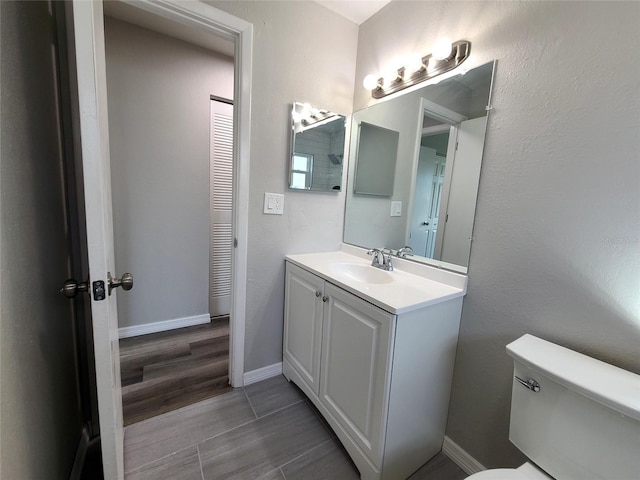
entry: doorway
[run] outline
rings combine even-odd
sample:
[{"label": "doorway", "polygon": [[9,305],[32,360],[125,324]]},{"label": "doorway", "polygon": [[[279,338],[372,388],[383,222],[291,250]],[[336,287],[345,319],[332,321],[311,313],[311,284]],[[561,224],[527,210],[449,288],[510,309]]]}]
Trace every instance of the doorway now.
[{"label": "doorway", "polygon": [[416,254],[422,257],[441,260],[443,240],[448,220],[447,207],[451,185],[451,175],[456,159],[459,126],[467,117],[425,98],[420,98],[420,117],[421,133],[416,146],[415,182],[411,196],[410,221],[407,227],[408,244]]},{"label": "doorway", "polygon": [[[93,289],[91,302],[98,402],[105,478],[123,478],[123,445],[122,408],[120,382],[117,301],[120,295],[109,295],[116,283],[110,273],[115,271],[112,212],[111,176],[109,170],[109,130],[107,111],[107,88],[105,71],[103,17],[102,2],[86,2],[76,0],[70,5],[73,9],[73,56],[77,70],[77,133],[82,155],[84,191],[92,193],[85,196],[86,223],[89,264]],[[232,290],[230,334],[230,381],[233,386],[241,386],[243,382],[244,360],[244,325],[245,317],[248,221],[248,184],[250,149],[250,130],[251,66],[253,35],[252,24],[202,3],[187,3],[168,0],[161,3],[145,1],[136,2],[133,10],[155,14],[158,20],[179,28],[186,27],[188,31],[213,33],[233,42],[235,51],[234,86],[236,105],[234,128],[234,202],[233,222],[234,226],[234,254],[232,260]]]},{"label": "doorway", "polygon": [[450,129],[448,125],[431,127],[430,133],[424,133],[421,139],[412,205],[412,215],[409,245],[415,254],[429,258],[434,258],[439,221],[439,215],[444,183]]},{"label": "doorway", "polygon": [[109,117],[111,174],[116,270],[134,272],[136,288],[132,294],[119,296],[118,305],[123,411],[126,425],[226,392],[228,388],[228,343],[231,284],[233,186],[233,114],[225,115],[223,127],[212,112],[210,96],[233,97],[233,57],[153,29],[138,17],[132,18],[118,10],[111,16],[111,7],[105,6],[105,43]]}]

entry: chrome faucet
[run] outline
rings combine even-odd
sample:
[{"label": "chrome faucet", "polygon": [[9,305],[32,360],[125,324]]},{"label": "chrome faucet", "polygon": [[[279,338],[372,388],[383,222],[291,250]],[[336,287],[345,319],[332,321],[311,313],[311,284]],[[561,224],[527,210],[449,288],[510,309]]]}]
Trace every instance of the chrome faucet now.
[{"label": "chrome faucet", "polygon": [[367,251],[367,255],[372,255],[372,261],[371,266],[382,269],[386,271],[393,271],[393,268],[391,256],[391,252],[384,249],[373,248]]},{"label": "chrome faucet", "polygon": [[407,256],[412,256],[414,255],[413,250],[411,246],[404,246],[396,252],[396,256],[400,258],[404,258]]}]

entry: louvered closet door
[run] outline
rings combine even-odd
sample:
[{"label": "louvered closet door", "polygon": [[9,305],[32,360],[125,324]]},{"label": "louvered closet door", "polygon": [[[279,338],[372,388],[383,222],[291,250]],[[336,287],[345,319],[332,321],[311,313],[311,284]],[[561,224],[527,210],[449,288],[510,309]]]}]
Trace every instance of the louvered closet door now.
[{"label": "louvered closet door", "polygon": [[233,106],[216,100],[211,100],[210,176],[210,314],[213,316],[229,314],[231,298],[231,268],[233,233],[232,229],[233,167],[232,147],[233,143]]}]

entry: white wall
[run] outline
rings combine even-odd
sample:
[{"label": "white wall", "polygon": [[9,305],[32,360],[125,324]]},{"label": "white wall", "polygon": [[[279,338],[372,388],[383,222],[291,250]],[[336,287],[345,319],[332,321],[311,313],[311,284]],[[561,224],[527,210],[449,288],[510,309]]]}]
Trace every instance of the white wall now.
[{"label": "white wall", "polygon": [[124,327],[209,314],[209,150],[210,94],[233,99],[233,60],[204,49],[106,16],[105,27],[107,73],[116,265],[119,274],[130,272],[134,275],[135,294],[118,296],[119,327]]},{"label": "white wall", "polygon": [[[505,353],[505,344],[528,332],[640,374],[640,160],[640,54],[640,4],[633,2],[392,2],[360,28],[356,78],[357,86],[366,73],[379,70],[394,59],[412,52],[427,53],[440,35],[473,42],[469,67],[498,59],[493,105],[488,127],[469,270],[469,289],[464,304],[447,434],[486,466],[515,465],[524,459],[508,441],[509,409],[512,365]],[[358,109],[370,102],[367,91],[356,87],[354,103]]]},{"label": "white wall", "polygon": [[55,64],[56,23],[47,2],[4,2],[0,3],[1,30],[0,169],[0,298],[0,478],[68,480],[81,433],[82,423],[78,386],[72,303],[58,292],[69,275],[69,247],[65,219],[62,157]]},{"label": "white wall", "polygon": [[[342,238],[344,193],[295,192],[287,189],[290,112],[292,101],[299,101],[342,114],[351,114],[358,29],[355,24],[312,2],[259,1],[225,2],[213,1],[212,5],[252,23],[254,27],[252,105],[252,128],[250,177],[248,267],[245,358],[245,370],[249,371],[282,361],[282,342],[284,287],[284,254],[336,250]],[[263,215],[264,192],[285,193],[284,216]]]}]

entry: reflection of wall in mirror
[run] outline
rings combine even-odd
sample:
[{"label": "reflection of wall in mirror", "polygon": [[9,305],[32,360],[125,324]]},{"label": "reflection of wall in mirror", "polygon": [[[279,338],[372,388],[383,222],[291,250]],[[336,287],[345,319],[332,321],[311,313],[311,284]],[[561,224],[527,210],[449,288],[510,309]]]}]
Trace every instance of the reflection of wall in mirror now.
[{"label": "reflection of wall in mirror", "polygon": [[[345,218],[344,242],[368,248],[384,246],[397,249],[410,242],[409,234],[413,226],[412,221],[413,200],[411,196],[418,162],[416,149],[420,142],[423,114],[421,110],[421,98],[426,99],[470,119],[481,118],[486,122],[486,108],[494,63],[488,63],[469,71],[466,75],[446,80],[436,85],[432,85],[374,104],[363,110],[354,113],[351,132],[352,141],[349,150],[349,166]],[[357,136],[354,126],[363,121],[400,132],[394,191],[392,198],[379,198],[354,195],[353,183],[357,146],[354,140]],[[444,254],[451,259],[456,259],[455,263],[441,258],[445,215],[440,215],[433,258],[453,266],[458,265],[464,269],[468,264],[468,253],[475,209],[476,185],[466,188],[460,198],[469,198],[470,204],[464,208],[454,200],[454,206],[465,212],[465,221],[451,229],[450,239],[455,235],[453,231],[463,232],[461,241],[454,240],[455,244]],[[447,183],[454,162],[447,161],[443,186],[442,210],[445,211],[450,187]],[[390,201],[403,201],[403,217],[390,216]],[[447,145],[450,149],[455,148],[455,139],[451,138],[453,145]],[[478,159],[482,158],[482,147],[478,151]],[[472,174],[478,179],[479,169]],[[416,255],[413,259],[418,260],[425,257]],[[435,126],[442,122],[437,121],[429,126]],[[466,245],[463,252],[462,244]]]},{"label": "reflection of wall in mirror", "polygon": [[468,261],[473,228],[478,187],[484,147],[484,142],[487,120],[486,116],[461,122],[458,128],[458,149],[456,150],[450,189],[448,197],[447,216],[443,234],[441,260],[453,264],[467,266]]},{"label": "reflection of wall in mirror", "polygon": [[331,133],[320,128],[312,128],[300,133],[296,134],[295,141],[295,153],[300,153],[313,155],[313,172],[311,185],[311,189],[318,190],[331,190],[336,186],[340,186],[342,178],[342,164],[333,163],[330,159],[329,154],[339,155],[343,155],[344,135],[345,137],[344,129],[340,129],[336,132]]},{"label": "reflection of wall in mirror", "polygon": [[[347,193],[347,207],[345,213],[345,229],[344,236],[345,242],[366,247],[389,247],[398,248],[404,245],[407,222],[406,208],[403,208],[403,215],[399,217],[390,217],[391,201],[401,201],[404,207],[409,204],[409,192],[413,174],[413,157],[416,139],[419,102],[405,94],[391,102],[382,103],[355,114],[352,122],[351,143],[349,149],[349,167]],[[357,147],[355,139],[358,138],[357,130],[359,122],[364,122],[399,132],[395,177],[392,197],[379,197],[354,194],[355,162]]]},{"label": "reflection of wall in mirror", "polygon": [[[407,207],[401,217],[390,217],[390,201],[402,201],[405,206],[410,206],[410,196],[415,168],[415,149],[418,142],[418,122],[423,121],[420,109],[420,99],[425,95],[421,89],[397,97],[390,101],[380,103],[355,113],[352,123],[352,139],[357,137],[353,130],[357,123],[363,121],[400,132],[393,196],[384,198],[364,197],[353,194],[353,184],[355,161],[349,161],[349,168],[344,240],[348,243],[368,247],[384,246],[394,248],[400,248],[406,244],[406,234],[409,220]],[[449,98],[443,105],[451,109],[467,110],[471,101],[471,91],[467,89],[465,95],[460,93],[460,89],[455,89],[456,94],[451,93],[455,90],[444,83],[429,86],[431,99],[435,91],[439,100]],[[349,148],[349,158],[354,159],[356,155],[356,146],[353,140]]]}]

